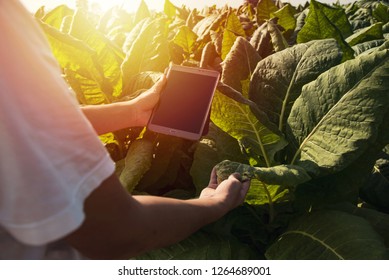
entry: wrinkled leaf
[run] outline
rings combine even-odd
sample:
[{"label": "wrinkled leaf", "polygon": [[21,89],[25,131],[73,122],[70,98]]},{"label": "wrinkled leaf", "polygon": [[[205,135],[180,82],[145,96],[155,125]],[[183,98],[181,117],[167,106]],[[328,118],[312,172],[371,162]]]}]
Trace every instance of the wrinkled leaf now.
[{"label": "wrinkled leaf", "polygon": [[211,33],[220,30],[221,28],[225,23],[224,23],[227,17],[227,11],[226,13],[218,14],[212,14],[199,21],[194,27],[193,30],[198,36],[198,40],[199,42],[203,42],[204,44],[208,43],[211,39]]},{"label": "wrinkled leaf", "polygon": [[274,1],[270,0],[260,0],[259,2],[258,0],[257,11],[257,21],[260,25],[263,21],[271,19],[273,17],[273,13],[277,11],[279,9],[278,8],[274,3]]},{"label": "wrinkled leaf", "polygon": [[357,56],[361,54],[371,53],[373,51],[378,47],[382,45],[385,41],[386,40],[382,39],[380,40],[374,40],[362,43],[356,44],[358,45],[353,46],[354,52],[355,50],[355,55]]},{"label": "wrinkled leaf", "polygon": [[42,21],[51,26],[61,31],[61,27],[65,18],[71,16],[69,17],[73,16],[74,12],[74,11],[67,6],[65,5],[60,5],[58,6],[47,13],[41,18]]},{"label": "wrinkled leaf", "polygon": [[[369,55],[365,55],[339,65],[320,75],[317,80],[305,86],[300,96],[295,102],[288,120],[289,127],[295,138],[288,137],[294,145],[298,145],[293,162],[299,159],[299,164],[317,176],[340,171],[355,161],[374,143],[380,150],[389,140],[389,129],[387,120],[389,104],[389,51],[385,50]],[[375,154],[366,156],[373,159]]]},{"label": "wrinkled leaf", "polygon": [[[246,100],[240,93],[236,93],[232,88],[218,86],[218,89],[215,94],[212,105],[211,116],[211,120],[220,128],[238,140],[247,153],[252,159],[257,164],[264,161],[267,167],[273,165],[275,153],[285,147],[286,143],[282,136],[275,133],[269,129],[270,125],[266,126],[263,124],[268,122],[265,115],[253,114],[252,109],[253,105],[248,100],[244,103],[239,102],[229,97],[222,93],[235,92],[237,98],[241,98],[242,101]],[[258,109],[257,113],[261,113]]]},{"label": "wrinkled leaf", "polygon": [[275,52],[280,51],[288,47],[288,44],[279,29],[274,23],[270,21],[266,21],[266,22],[262,24],[259,28],[257,28],[250,40],[250,42],[257,51],[260,57],[264,58],[274,53]]},{"label": "wrinkled leaf", "polygon": [[332,206],[333,210],[342,211],[363,218],[369,222],[374,229],[383,239],[386,247],[389,248],[389,215],[378,211],[373,209],[365,208],[358,207],[350,203],[343,203],[338,205]]},{"label": "wrinkled leaf", "polygon": [[286,30],[294,30],[296,26],[296,20],[295,16],[297,13],[296,9],[291,5],[288,2],[286,5],[277,11],[273,13],[275,17],[279,18],[278,19],[277,23],[281,26]]},{"label": "wrinkled leaf", "polygon": [[123,88],[127,87],[128,83],[133,76],[145,71],[149,71],[164,72],[165,69],[169,64],[170,59],[169,54],[168,41],[165,35],[166,27],[166,20],[162,18],[153,21],[147,26],[134,42],[125,59],[122,65],[123,79]]},{"label": "wrinkled leaf", "polygon": [[289,115],[292,106],[299,95],[304,85],[316,79],[319,75],[337,64],[341,61],[342,55],[339,47],[334,39],[322,40],[299,44],[278,53],[272,55],[263,60],[258,63],[251,80],[249,94],[250,99],[254,101],[267,115],[272,122],[276,124],[281,131],[285,131],[285,123]]},{"label": "wrinkled leaf", "polygon": [[233,162],[228,160],[224,160],[215,166],[217,176],[220,181],[227,179],[230,175],[234,173],[238,173],[242,175],[242,180],[249,178],[255,178],[266,184],[272,185],[295,186],[301,184],[310,180],[311,179],[304,169],[298,166],[288,165],[279,165],[271,167],[253,167],[249,165],[236,162]]},{"label": "wrinkled leaf", "polygon": [[347,38],[346,41],[350,46],[354,46],[357,44],[365,42],[374,40],[383,39],[382,24],[383,23],[376,23],[355,33]]},{"label": "wrinkled leaf", "polygon": [[[270,200],[271,198],[271,203],[281,203],[293,200],[291,190],[284,186],[278,185],[274,185],[266,184],[256,179],[251,180],[250,188],[246,196],[245,202],[251,205],[265,205],[270,204]],[[269,200],[269,195],[271,196]],[[270,212],[270,210],[267,211]],[[271,218],[274,219],[274,217]]]},{"label": "wrinkled leaf", "polygon": [[345,60],[353,58],[354,53],[352,49],[343,39],[351,34],[351,29],[344,13],[343,9],[333,8],[319,3],[314,0],[311,0],[311,3],[308,15],[305,21],[305,24],[298,34],[297,38],[297,42],[300,43],[308,42],[312,40],[331,38],[335,38],[343,51],[343,59]]},{"label": "wrinkled leaf", "polygon": [[378,21],[383,23],[384,24],[388,22],[389,22],[389,6],[382,3],[378,3],[378,6],[372,11],[373,15]]},{"label": "wrinkled leaf", "polygon": [[154,144],[152,141],[144,139],[140,139],[134,141],[130,146],[127,153],[125,160],[125,165],[119,177],[120,181],[129,193],[131,193],[144,175],[151,167],[154,149]]},{"label": "wrinkled leaf", "polygon": [[193,53],[195,45],[197,39],[197,35],[189,28],[186,26],[181,26],[179,30],[175,36],[173,40],[174,43],[182,48],[187,57],[188,57]]},{"label": "wrinkled leaf", "polygon": [[69,34],[82,41],[88,45],[88,46],[96,51],[98,63],[102,66],[104,76],[107,80],[110,88],[108,93],[106,89],[105,93],[112,96],[111,100],[120,96],[122,92],[122,78],[120,68],[124,58],[123,52],[99,31],[96,28],[87,18],[86,14],[81,11],[83,10],[77,10],[73,17],[72,25]]},{"label": "wrinkled leaf", "polygon": [[244,96],[248,97],[248,85],[255,68],[257,64],[261,59],[259,55],[256,51],[248,41],[242,37],[238,37],[235,42],[226,58],[223,63],[223,70],[221,78],[221,82],[225,83],[233,88],[237,91],[242,93]]},{"label": "wrinkled leaf", "polygon": [[235,42],[235,41],[239,36],[244,37],[245,37],[245,32],[242,27],[241,23],[237,15],[233,12],[232,12],[228,14],[226,26],[223,34],[222,51],[221,56],[223,60],[224,60],[230,51]]},{"label": "wrinkled leaf", "polygon": [[386,249],[382,239],[365,219],[339,211],[321,211],[319,212],[307,214],[292,221],[288,228],[266,252],[266,258],[271,259],[308,260],[349,260],[353,259],[366,260],[386,259]]},{"label": "wrinkled leaf", "polygon": [[105,78],[103,74],[103,70],[101,66],[98,62],[97,53],[82,41],[78,40],[71,36],[63,33],[52,27],[42,22],[39,22],[50,44],[52,52],[62,68],[64,69],[65,77],[75,92],[77,93],[79,101],[83,104],[95,104],[108,103],[110,99],[111,87],[109,83]]},{"label": "wrinkled leaf", "polygon": [[140,34],[144,33],[143,32],[148,26],[152,21],[151,18],[145,18],[136,24],[134,28],[133,27],[129,34],[126,35],[126,39],[124,43],[122,48],[125,53],[128,53],[132,47],[134,43]]}]

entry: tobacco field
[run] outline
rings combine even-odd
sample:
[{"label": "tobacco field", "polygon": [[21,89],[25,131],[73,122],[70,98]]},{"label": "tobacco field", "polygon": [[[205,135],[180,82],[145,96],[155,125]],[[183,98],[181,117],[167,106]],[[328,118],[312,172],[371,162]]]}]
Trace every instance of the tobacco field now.
[{"label": "tobacco field", "polygon": [[207,226],[178,244],[142,255],[138,259],[322,259],[389,259],[389,1],[359,1],[349,4],[326,4],[313,0],[300,7],[273,0],[243,1],[239,8],[211,6],[200,10],[175,6],[174,1],[165,0],[164,11],[154,11],[142,1],[136,13],[130,14],[118,6],[99,16],[81,2],[75,10],[61,5],[51,10],[40,8],[35,14],[63,71],[63,76],[75,93],[80,105],[118,102],[136,97],[155,83],[170,63],[219,70],[221,77],[212,105],[209,128],[198,142],[153,133],[144,128],[130,128],[99,136],[117,165],[117,173],[126,189],[132,194],[153,195],[188,199],[196,197],[208,183],[212,168],[216,165],[226,174],[239,171],[252,178],[250,189],[244,204],[214,223]]}]

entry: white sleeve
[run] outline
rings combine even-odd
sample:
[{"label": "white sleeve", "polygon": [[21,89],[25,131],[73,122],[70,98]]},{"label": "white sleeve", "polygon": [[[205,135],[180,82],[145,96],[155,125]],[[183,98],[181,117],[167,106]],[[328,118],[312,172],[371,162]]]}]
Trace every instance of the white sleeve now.
[{"label": "white sleeve", "polygon": [[114,164],[91,126],[82,113],[62,76],[44,36],[31,16],[18,1],[0,1],[0,32],[2,39],[0,46],[0,219],[0,225],[21,242],[31,245],[41,245],[62,237],[79,227],[84,218],[83,208],[84,200],[104,180],[114,172]]}]

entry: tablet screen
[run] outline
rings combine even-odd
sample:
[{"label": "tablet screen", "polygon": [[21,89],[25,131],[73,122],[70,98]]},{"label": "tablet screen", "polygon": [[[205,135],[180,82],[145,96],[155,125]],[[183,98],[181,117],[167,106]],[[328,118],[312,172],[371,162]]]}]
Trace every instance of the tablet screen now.
[{"label": "tablet screen", "polygon": [[201,134],[205,120],[207,116],[210,105],[218,77],[193,73],[189,72],[171,70],[168,77],[168,81],[165,88],[161,94],[160,102],[153,115],[151,122],[156,125],[189,132],[197,134]]}]

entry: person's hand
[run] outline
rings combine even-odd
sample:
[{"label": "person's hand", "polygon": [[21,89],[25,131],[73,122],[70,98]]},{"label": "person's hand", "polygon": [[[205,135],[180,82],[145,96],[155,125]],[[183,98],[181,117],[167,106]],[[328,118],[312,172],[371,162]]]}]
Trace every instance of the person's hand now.
[{"label": "person's hand", "polygon": [[131,113],[134,117],[134,126],[146,126],[151,116],[152,110],[157,104],[160,98],[160,94],[166,83],[166,76],[162,75],[160,80],[157,81],[152,87],[129,102],[131,102],[133,110],[132,109]]},{"label": "person's hand", "polygon": [[199,199],[208,198],[214,200],[222,205],[225,211],[228,211],[240,205],[244,202],[245,197],[250,186],[250,182],[249,180],[242,182],[240,180],[240,174],[238,173],[231,174],[227,179],[223,181],[218,185],[217,181],[217,177],[215,167],[212,171],[208,187],[204,188],[201,193]]}]

